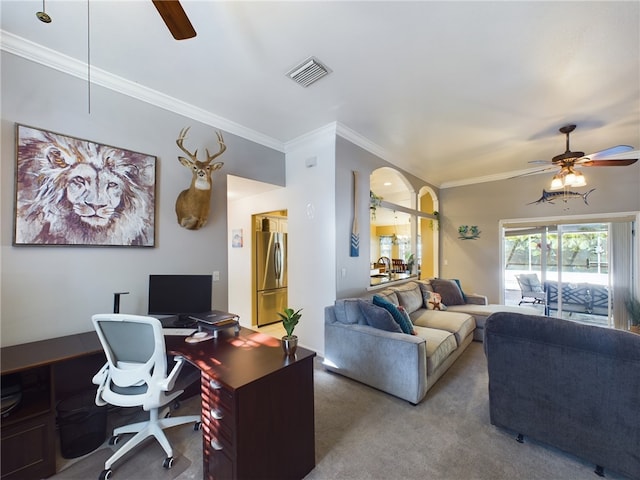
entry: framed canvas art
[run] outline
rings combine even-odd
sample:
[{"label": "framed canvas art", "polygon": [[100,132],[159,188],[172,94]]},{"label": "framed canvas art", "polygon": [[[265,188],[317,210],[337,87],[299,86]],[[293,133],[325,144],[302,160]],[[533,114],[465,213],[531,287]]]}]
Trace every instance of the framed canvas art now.
[{"label": "framed canvas art", "polygon": [[155,243],[155,181],[156,157],[18,124],[16,128],[16,152],[14,245],[121,246],[153,247]]}]

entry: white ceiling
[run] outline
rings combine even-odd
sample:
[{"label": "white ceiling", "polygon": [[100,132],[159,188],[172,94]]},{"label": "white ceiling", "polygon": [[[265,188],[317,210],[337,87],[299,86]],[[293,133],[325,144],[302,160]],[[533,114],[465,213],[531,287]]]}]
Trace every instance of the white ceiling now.
[{"label": "white ceiling", "polygon": [[[457,1],[232,2],[185,0],[181,2],[198,34],[193,40],[174,41],[150,0],[46,1],[46,11],[54,20],[49,24],[40,23],[34,14],[44,6],[42,0],[1,1],[2,49],[22,55],[25,49],[51,57],[50,49],[85,63],[89,37],[91,67],[98,73],[104,71],[171,98],[164,105],[190,105],[205,122],[281,150],[293,139],[337,121],[338,132],[413,174],[440,187],[461,184],[473,179],[501,178],[532,168],[529,161],[549,158],[565,150],[564,137],[556,130],[567,122],[579,125],[572,135],[572,149],[592,153],[620,143],[640,148],[640,1],[613,2]],[[313,55],[334,71],[306,89],[286,77],[287,70]]]}]

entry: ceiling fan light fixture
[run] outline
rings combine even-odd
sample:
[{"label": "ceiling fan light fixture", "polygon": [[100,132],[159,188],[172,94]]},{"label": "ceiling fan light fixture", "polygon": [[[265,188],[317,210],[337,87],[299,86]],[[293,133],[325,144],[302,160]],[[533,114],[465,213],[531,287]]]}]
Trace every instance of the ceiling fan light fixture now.
[{"label": "ceiling fan light fixture", "polygon": [[567,186],[573,186],[574,183],[576,179],[576,176],[573,170],[570,169],[566,175],[564,179],[564,185]]},{"label": "ceiling fan light fixture", "polygon": [[555,174],[551,182],[550,189],[551,190],[558,190],[563,188],[564,187],[564,183],[563,176],[560,174]]},{"label": "ceiling fan light fixture", "polygon": [[574,179],[570,186],[573,187],[582,187],[587,185],[585,177],[581,172],[575,172],[574,175]]}]

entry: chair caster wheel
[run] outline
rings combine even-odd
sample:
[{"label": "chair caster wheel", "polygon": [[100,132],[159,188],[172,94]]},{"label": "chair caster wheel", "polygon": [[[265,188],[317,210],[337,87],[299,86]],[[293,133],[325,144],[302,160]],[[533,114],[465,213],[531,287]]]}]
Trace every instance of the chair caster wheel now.
[{"label": "chair caster wheel", "polygon": [[100,473],[99,480],[106,480],[110,479],[112,474],[112,470],[111,469],[107,469],[105,470],[104,470]]},{"label": "chair caster wheel", "polygon": [[194,431],[198,431],[202,429],[202,422],[200,421],[198,421],[194,423]]},{"label": "chair caster wheel", "polygon": [[[118,444],[120,437],[119,435],[115,435],[109,438],[109,445],[114,446]],[[107,471],[106,469],[105,472]]]},{"label": "chair caster wheel", "polygon": [[172,468],[174,462],[174,458],[172,457],[168,457],[164,459],[163,464],[163,468],[168,469]]}]

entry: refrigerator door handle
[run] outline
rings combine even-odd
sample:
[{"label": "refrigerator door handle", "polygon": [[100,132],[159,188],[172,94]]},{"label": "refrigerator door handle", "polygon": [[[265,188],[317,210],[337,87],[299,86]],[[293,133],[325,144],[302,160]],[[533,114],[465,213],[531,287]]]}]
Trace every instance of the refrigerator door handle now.
[{"label": "refrigerator door handle", "polygon": [[276,241],[274,252],[274,258],[275,276],[276,280],[281,280],[282,272],[282,251],[280,243]]}]

